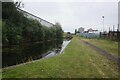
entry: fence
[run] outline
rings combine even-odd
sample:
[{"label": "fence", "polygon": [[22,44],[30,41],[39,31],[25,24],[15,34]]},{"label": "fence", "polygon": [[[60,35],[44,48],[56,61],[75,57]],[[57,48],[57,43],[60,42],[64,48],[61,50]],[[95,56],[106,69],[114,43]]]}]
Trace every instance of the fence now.
[{"label": "fence", "polygon": [[88,38],[99,38],[100,37],[99,33],[80,33],[80,37],[81,36]]},{"label": "fence", "polygon": [[118,41],[120,41],[120,31],[110,31],[107,33],[100,33],[100,37],[101,37],[113,40]]}]

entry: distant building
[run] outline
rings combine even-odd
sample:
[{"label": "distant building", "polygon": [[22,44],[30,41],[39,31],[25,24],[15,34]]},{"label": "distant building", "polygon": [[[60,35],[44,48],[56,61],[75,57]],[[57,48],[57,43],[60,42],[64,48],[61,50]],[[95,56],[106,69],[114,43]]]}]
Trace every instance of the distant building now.
[{"label": "distant building", "polygon": [[99,31],[97,30],[93,30],[92,28],[88,29],[87,33],[88,32],[89,33],[97,33]]},{"label": "distant building", "polygon": [[78,30],[79,33],[83,33],[84,32],[84,28],[82,27],[81,26]]},{"label": "distant building", "polygon": [[86,31],[84,31],[82,32],[83,29],[81,28],[80,27],[81,33],[79,33],[81,37],[82,36],[88,38],[98,38],[99,36],[98,30],[94,30],[91,28]]}]

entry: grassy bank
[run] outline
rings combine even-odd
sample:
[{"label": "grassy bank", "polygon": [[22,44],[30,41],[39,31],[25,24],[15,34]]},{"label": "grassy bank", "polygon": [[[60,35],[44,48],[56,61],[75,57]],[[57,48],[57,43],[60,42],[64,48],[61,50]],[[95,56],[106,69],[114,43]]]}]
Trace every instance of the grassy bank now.
[{"label": "grassy bank", "polygon": [[[88,39],[84,38],[83,40],[87,41],[95,45],[100,48],[105,50],[113,55],[118,57],[118,42],[104,39]],[[119,57],[120,57],[120,56],[119,55]]]},{"label": "grassy bank", "polygon": [[116,78],[118,77],[118,73],[117,64],[112,62],[113,61],[109,60],[105,57],[101,55],[94,50],[88,46],[84,44],[80,41],[82,39],[80,38],[75,36],[67,47],[63,53],[64,54],[61,54],[52,58],[45,59],[39,60],[35,62],[31,63],[29,63],[25,65],[18,66],[13,68],[3,69],[3,78],[37,78],[47,78],[45,77],[52,78],[100,78],[105,77]]}]

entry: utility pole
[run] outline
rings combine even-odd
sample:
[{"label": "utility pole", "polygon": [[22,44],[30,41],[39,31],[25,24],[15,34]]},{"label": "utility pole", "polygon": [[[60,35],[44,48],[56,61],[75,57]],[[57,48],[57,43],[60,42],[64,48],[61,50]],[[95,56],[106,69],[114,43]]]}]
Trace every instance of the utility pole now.
[{"label": "utility pole", "polygon": [[102,16],[103,20],[103,33],[104,31],[104,16]]},{"label": "utility pole", "polygon": [[119,32],[120,30],[119,29],[119,25],[118,23],[118,27],[117,31]]}]

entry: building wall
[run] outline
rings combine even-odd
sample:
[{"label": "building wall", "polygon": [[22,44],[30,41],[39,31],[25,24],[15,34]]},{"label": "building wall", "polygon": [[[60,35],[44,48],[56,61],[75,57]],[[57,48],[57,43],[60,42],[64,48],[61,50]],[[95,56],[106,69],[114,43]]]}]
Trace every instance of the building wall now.
[{"label": "building wall", "polygon": [[81,27],[77,30],[81,33],[85,32],[84,31],[84,28]]}]

